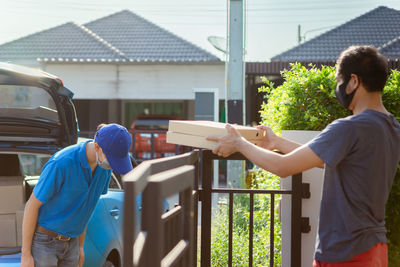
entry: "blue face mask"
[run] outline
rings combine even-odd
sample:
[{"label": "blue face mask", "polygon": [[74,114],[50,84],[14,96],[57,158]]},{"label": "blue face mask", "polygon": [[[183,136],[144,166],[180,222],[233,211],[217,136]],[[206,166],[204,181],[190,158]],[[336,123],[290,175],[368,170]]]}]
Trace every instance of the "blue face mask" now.
[{"label": "blue face mask", "polygon": [[109,163],[105,157],[104,156],[104,160],[101,162],[99,161],[97,152],[95,152],[96,154],[96,162],[98,166],[104,169],[109,170],[111,169],[111,167]]}]

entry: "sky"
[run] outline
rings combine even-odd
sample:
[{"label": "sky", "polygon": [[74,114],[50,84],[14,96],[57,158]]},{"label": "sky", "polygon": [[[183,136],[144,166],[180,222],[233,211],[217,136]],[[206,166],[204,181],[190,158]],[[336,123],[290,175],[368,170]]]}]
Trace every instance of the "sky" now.
[{"label": "sky", "polygon": [[[218,51],[207,41],[207,37],[212,36],[226,37],[227,23],[227,0],[203,0],[199,1],[189,0],[106,0],[0,0],[1,4],[0,15],[0,44],[4,43],[47,29],[72,21],[83,24],[125,9],[130,10],[169,31],[218,56],[223,59],[223,53]],[[245,14],[246,20],[245,32],[246,46],[246,61],[269,61],[271,57],[298,45],[298,25],[301,25],[301,33],[302,39],[308,40],[369,11],[379,6],[385,6],[400,10],[400,0],[245,0],[246,10]]]}]

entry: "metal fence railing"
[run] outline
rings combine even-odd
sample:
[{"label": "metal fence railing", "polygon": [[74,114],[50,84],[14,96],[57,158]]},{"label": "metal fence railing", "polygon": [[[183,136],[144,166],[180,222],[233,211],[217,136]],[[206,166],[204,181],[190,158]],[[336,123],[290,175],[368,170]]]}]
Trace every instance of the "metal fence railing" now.
[{"label": "metal fence railing", "polygon": [[217,188],[212,188],[213,174],[213,161],[225,159],[230,160],[245,160],[244,156],[238,153],[234,154],[227,158],[222,158],[214,155],[211,151],[207,150],[202,152],[201,176],[202,180],[201,195],[202,206],[201,215],[201,266],[211,266],[211,228],[212,206],[212,194],[225,193],[229,194],[229,230],[228,265],[232,267],[232,246],[233,242],[232,238],[233,206],[233,198],[235,194],[248,194],[250,198],[250,209],[249,238],[249,266],[252,266],[253,260],[253,220],[254,194],[269,194],[271,202],[270,207],[270,253],[269,266],[274,266],[274,209],[275,195],[280,194],[284,194],[291,195],[292,210],[291,213],[291,267],[301,266],[301,253],[302,213],[302,200],[303,196],[302,189],[302,174],[297,174],[292,177],[292,190],[257,190],[253,189],[249,190],[243,189]]},{"label": "metal fence railing", "polygon": [[[301,265],[301,233],[305,231],[304,220],[301,216],[302,210],[302,198],[307,197],[303,188],[302,173],[292,176],[292,190],[256,190],[221,188],[212,188],[213,174],[213,160],[245,160],[244,156],[238,153],[226,158],[217,157],[210,151],[195,151],[171,157],[146,161],[141,164],[124,178],[125,195],[123,220],[124,224],[123,259],[123,266],[197,266],[197,244],[200,244],[200,266],[211,266],[211,236],[212,194],[224,193],[229,195],[229,240],[228,265],[232,266],[233,224],[233,197],[238,194],[248,194],[250,201],[249,245],[249,266],[253,265],[253,220],[254,196],[258,194],[266,194],[270,196],[270,252],[269,265],[274,266],[274,214],[276,195],[290,195],[292,207],[291,212],[291,267],[297,267]],[[135,237],[135,212],[134,201],[139,193],[143,193],[142,223],[139,234]],[[171,210],[165,214],[161,214],[163,198],[179,192],[179,204]],[[199,243],[197,242],[198,202],[201,201],[201,231]]]},{"label": "metal fence railing", "polygon": [[[169,158],[158,159],[144,162],[124,177],[124,185],[125,191],[123,225],[124,232],[123,247],[123,266],[194,266],[196,250],[197,231],[193,231],[193,222],[197,220],[198,183],[198,151],[192,152]],[[163,198],[179,193],[179,205],[162,215]],[[135,236],[136,229],[135,198],[142,192],[142,219],[139,233]]]}]

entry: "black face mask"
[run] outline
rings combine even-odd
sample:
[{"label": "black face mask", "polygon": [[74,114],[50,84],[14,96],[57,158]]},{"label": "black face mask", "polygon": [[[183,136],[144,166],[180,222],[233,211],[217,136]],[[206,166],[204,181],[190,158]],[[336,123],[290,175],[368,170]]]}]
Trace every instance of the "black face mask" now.
[{"label": "black face mask", "polygon": [[338,84],[335,90],[335,94],[337,99],[341,106],[345,108],[345,109],[349,109],[348,108],[351,103],[353,98],[356,91],[356,90],[349,94],[346,93],[346,88],[350,79],[346,79],[346,81],[340,84]]}]

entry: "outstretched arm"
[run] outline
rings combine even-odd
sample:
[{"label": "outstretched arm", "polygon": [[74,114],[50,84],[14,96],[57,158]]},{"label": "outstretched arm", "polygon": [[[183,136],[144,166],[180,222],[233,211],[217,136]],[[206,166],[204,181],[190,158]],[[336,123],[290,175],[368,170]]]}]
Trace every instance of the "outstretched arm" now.
[{"label": "outstretched arm", "polygon": [[[206,139],[220,143],[212,152],[220,156],[226,157],[236,152],[240,152],[248,159],[260,167],[281,177],[286,177],[314,167],[323,167],[324,163],[309,147],[305,145],[297,146],[287,154],[283,155],[276,153],[260,147],[258,147],[241,137],[238,131],[228,124],[227,125],[228,135],[221,137],[209,137]],[[287,148],[294,148],[289,144]]]}]

